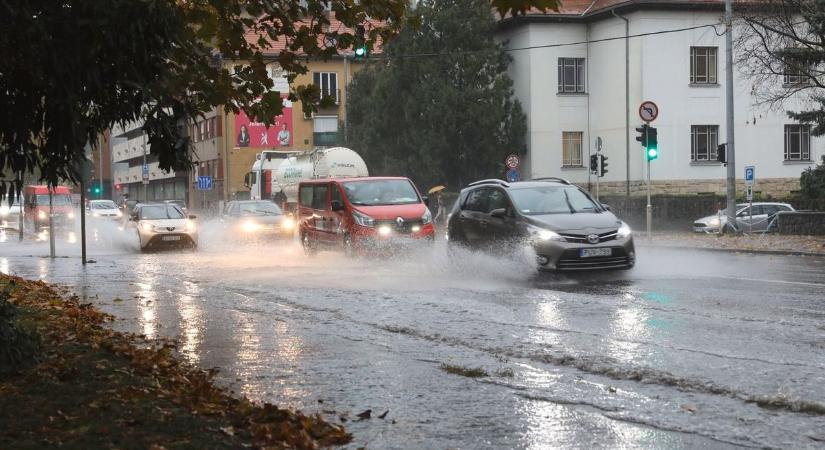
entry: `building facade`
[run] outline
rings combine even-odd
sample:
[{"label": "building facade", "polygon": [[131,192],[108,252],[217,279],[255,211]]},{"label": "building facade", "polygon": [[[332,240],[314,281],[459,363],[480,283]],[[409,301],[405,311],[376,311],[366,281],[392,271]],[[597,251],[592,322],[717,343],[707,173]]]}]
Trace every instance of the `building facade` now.
[{"label": "building facade", "polygon": [[[514,59],[510,69],[516,92],[528,117],[528,151],[522,177],[560,176],[581,184],[595,185],[596,177],[589,172],[589,156],[596,151],[596,138],[601,138],[602,152],[608,159],[608,173],[600,181],[601,192],[640,194],[645,193],[646,159],[636,136],[642,121],[637,112],[642,101],[654,101],[659,107],[659,117],[651,124],[658,129],[659,158],[650,163],[653,192],[672,194],[724,193],[726,168],[716,160],[717,145],[726,141],[725,88],[725,40],[722,22],[723,2],[654,2],[597,0],[565,2],[562,11],[502,20],[500,34]],[[799,124],[788,118],[784,110],[770,110],[755,99],[753,84],[734,67],[735,150],[738,183],[743,183],[744,166],[756,166],[756,193],[781,197],[798,188],[800,172],[816,163],[824,152],[822,139],[811,136],[809,126]],[[789,74],[777,77],[777,83],[797,83],[805,80]],[[791,110],[802,108],[802,100],[791,100],[782,107]]]}]

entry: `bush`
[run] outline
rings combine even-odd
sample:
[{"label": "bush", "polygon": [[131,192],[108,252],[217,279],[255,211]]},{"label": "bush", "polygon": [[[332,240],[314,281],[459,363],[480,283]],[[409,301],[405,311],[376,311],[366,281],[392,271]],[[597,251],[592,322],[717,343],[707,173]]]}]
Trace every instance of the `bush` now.
[{"label": "bush", "polygon": [[26,364],[36,358],[38,348],[36,336],[22,328],[16,320],[17,308],[8,302],[9,294],[14,284],[8,284],[0,293],[0,375],[5,375],[16,372]]},{"label": "bush", "polygon": [[806,169],[802,174],[800,180],[801,192],[802,196],[812,200],[819,200],[825,198],[825,154],[822,157],[822,162],[814,167]]}]

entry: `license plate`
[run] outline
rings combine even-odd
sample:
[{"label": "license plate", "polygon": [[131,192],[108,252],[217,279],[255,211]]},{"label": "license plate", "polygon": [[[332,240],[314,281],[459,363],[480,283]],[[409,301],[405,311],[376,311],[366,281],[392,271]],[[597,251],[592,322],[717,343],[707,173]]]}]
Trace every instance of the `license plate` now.
[{"label": "license plate", "polygon": [[179,236],[163,236],[161,239],[164,241],[178,241],[182,238]]},{"label": "license plate", "polygon": [[598,257],[609,256],[613,253],[610,248],[591,248],[587,249],[580,249],[580,255],[582,258],[593,257]]}]

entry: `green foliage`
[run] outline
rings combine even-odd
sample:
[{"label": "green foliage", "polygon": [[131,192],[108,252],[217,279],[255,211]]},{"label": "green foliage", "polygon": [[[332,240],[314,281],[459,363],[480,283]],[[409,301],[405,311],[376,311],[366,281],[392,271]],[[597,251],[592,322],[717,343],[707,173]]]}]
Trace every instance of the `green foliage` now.
[{"label": "green foliage", "polygon": [[9,284],[0,293],[0,375],[5,375],[13,373],[27,363],[33,360],[37,354],[38,342],[35,336],[20,327],[16,320],[16,307],[8,302],[9,292],[13,285]]},{"label": "green foliage", "polygon": [[825,199],[825,156],[822,157],[822,162],[814,167],[808,168],[801,174],[800,183],[801,188],[800,193],[809,199]]},{"label": "green foliage", "polygon": [[446,183],[456,188],[476,179],[503,176],[505,156],[510,153],[525,153],[526,120],[518,101],[513,99],[513,84],[506,71],[511,58],[494,39],[496,25],[487,0],[424,0],[408,14],[407,21],[419,25],[405,28],[384,49],[385,59],[370,64],[355,75],[349,94],[347,144],[364,156],[373,175],[408,175],[421,186]]}]

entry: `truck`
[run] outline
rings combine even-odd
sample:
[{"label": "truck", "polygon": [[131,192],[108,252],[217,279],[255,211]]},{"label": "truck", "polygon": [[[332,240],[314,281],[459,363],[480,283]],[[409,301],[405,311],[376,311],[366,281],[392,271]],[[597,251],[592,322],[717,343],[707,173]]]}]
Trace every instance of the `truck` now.
[{"label": "truck", "polygon": [[51,190],[53,218],[55,228],[73,228],[75,218],[75,206],[73,202],[71,190],[66,186],[55,186],[51,189],[44,185],[29,185],[24,187],[24,211],[25,225],[36,232],[43,228],[48,227],[50,206],[49,196]]},{"label": "truck", "polygon": [[341,147],[318,149],[300,153],[277,151],[264,151],[258,154],[252,169],[245,177],[245,183],[250,189],[250,198],[254,200],[267,199],[273,199],[279,192],[283,191],[286,197],[286,203],[291,207],[297,204],[298,188],[299,182],[309,180],[329,178],[352,177],[364,177],[369,175],[366,164],[359,154],[349,148]]}]

